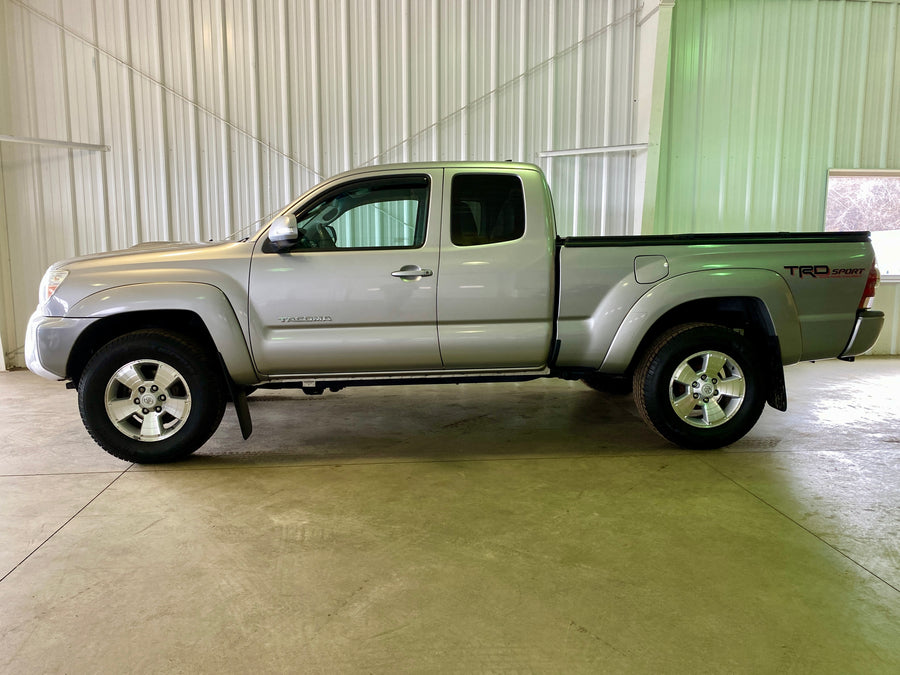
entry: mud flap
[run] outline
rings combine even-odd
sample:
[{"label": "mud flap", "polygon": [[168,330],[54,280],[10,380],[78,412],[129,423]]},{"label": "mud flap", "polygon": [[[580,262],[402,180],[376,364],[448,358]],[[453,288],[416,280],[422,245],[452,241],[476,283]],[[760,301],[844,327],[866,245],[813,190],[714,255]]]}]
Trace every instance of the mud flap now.
[{"label": "mud flap", "polygon": [[783,412],[787,410],[787,397],[783,366],[781,360],[780,344],[777,337],[771,336],[767,338],[768,346],[767,353],[768,355],[767,404],[778,410]]},{"label": "mud flap", "polygon": [[230,376],[223,358],[219,352],[219,360],[222,370],[239,423],[243,439],[248,439],[252,433],[252,420],[250,414],[246,388],[238,386]]}]

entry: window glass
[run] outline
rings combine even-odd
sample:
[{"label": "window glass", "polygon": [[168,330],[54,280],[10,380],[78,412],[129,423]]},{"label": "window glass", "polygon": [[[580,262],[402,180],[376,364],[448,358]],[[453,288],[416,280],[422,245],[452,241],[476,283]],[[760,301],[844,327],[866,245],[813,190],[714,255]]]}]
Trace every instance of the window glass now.
[{"label": "window glass", "polygon": [[829,172],[826,204],[825,231],[870,231],[879,267],[883,278],[900,278],[900,171],[833,170]]},{"label": "window glass", "polygon": [[518,176],[487,174],[461,174],[454,176],[452,183],[451,218],[451,240],[454,245],[463,246],[490,244],[513,240],[523,236],[525,229],[525,212],[522,185]]},{"label": "window glass", "polygon": [[298,214],[299,240],[292,250],[307,249],[414,248],[424,244],[427,215],[428,177],[418,176],[363,181],[341,187],[338,192],[333,192],[307,210]]}]

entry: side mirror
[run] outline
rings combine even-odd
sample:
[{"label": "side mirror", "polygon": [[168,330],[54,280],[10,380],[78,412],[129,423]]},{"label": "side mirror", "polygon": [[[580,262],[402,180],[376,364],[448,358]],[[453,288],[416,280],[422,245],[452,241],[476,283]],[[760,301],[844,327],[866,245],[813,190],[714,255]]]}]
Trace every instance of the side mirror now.
[{"label": "side mirror", "polygon": [[298,230],[296,218],[292,213],[287,213],[272,220],[269,225],[268,236],[269,241],[273,243],[279,249],[291,247],[298,239]]}]

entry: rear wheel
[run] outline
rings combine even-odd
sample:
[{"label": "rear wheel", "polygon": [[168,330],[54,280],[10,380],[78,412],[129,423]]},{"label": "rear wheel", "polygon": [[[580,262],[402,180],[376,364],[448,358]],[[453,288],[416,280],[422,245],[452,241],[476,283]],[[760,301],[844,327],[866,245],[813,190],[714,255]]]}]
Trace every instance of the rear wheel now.
[{"label": "rear wheel", "polygon": [[225,388],[219,368],[198,344],[174,333],[158,330],[141,330],[117,338],[100,349],[88,363],[79,383],[79,405],[83,422],[94,440],[109,453],[121,459],[141,463],[155,463],[175,461],[187,457],[206,442],[219,425],[225,409]]},{"label": "rear wheel", "polygon": [[661,435],[679,446],[696,449],[711,449],[731,444],[745,435],[754,425],[761,414],[765,401],[765,384],[761,360],[749,340],[733,330],[718,325],[697,323],[678,326],[662,334],[645,354],[635,371],[633,385],[635,401],[644,420]]}]

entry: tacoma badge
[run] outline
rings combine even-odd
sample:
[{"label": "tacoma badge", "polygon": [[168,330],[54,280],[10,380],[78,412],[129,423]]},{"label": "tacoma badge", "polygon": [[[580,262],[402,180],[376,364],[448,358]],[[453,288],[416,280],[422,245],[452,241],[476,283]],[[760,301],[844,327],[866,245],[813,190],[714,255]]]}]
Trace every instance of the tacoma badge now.
[{"label": "tacoma badge", "polygon": [[279,321],[283,323],[305,323],[328,322],[332,321],[332,316],[287,316],[285,317],[279,317]]}]

